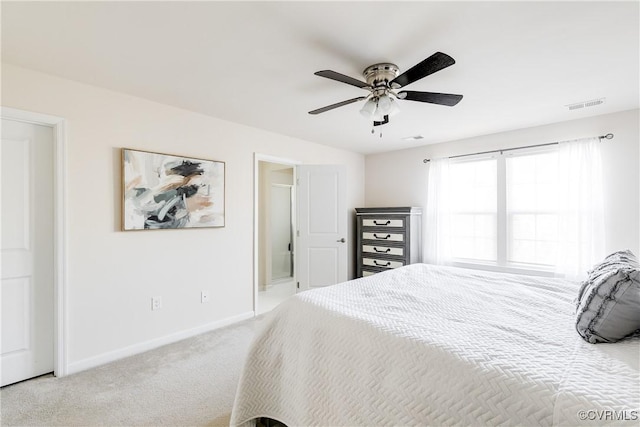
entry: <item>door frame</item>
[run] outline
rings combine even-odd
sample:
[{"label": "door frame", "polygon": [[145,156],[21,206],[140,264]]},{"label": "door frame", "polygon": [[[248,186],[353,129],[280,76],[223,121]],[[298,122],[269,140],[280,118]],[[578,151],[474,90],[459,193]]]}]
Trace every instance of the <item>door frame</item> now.
[{"label": "door frame", "polygon": [[[257,316],[259,291],[259,213],[259,202],[258,198],[260,189],[259,170],[259,164],[262,160],[264,162],[275,163],[293,167],[293,190],[295,195],[295,190],[297,175],[297,171],[296,166],[302,164],[300,161],[292,159],[278,157],[254,152],[254,200],[253,215],[254,217],[253,232],[253,308],[254,316]],[[296,280],[296,270],[294,261],[294,272],[293,279]],[[294,242],[294,253],[295,255],[296,246]],[[297,208],[295,213],[297,216]]]},{"label": "door frame", "polygon": [[53,305],[54,311],[54,376],[61,377],[67,375],[67,300],[66,296],[67,280],[67,181],[66,158],[66,120],[60,117],[1,106],[0,118],[45,126],[53,129],[54,158],[53,173],[53,197],[54,201],[53,238],[54,246],[53,251],[54,261],[53,265],[54,297]]}]

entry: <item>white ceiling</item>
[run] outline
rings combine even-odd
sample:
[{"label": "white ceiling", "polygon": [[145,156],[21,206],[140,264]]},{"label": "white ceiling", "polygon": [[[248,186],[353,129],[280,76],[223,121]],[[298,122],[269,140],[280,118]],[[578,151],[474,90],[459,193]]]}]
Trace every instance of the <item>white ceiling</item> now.
[{"label": "white ceiling", "polygon": [[[639,107],[639,2],[178,2],[2,2],[2,61],[290,136],[363,153],[380,152],[631,109]],[[367,94],[365,90],[312,75],[317,70],[330,69],[359,79],[365,67],[378,62],[394,62],[404,71],[437,51],[451,55],[457,64],[405,87],[414,90],[464,94],[464,98],[455,108],[400,100],[401,112],[382,128],[383,137],[371,134],[372,125],[359,114],[360,102],[314,116],[306,112],[333,103]],[[569,112],[566,104],[606,97],[605,104]],[[411,142],[401,138],[421,134],[425,139]]]}]

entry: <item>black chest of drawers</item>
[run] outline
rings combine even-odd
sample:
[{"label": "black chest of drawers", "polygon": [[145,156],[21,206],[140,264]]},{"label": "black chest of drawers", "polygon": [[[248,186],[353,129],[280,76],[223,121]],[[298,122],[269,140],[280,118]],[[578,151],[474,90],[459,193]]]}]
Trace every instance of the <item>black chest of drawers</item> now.
[{"label": "black chest of drawers", "polygon": [[356,252],[357,259],[356,276],[362,277],[417,262],[421,262],[421,231],[422,213],[421,208],[413,207],[384,207],[382,208],[356,208],[357,247]]}]

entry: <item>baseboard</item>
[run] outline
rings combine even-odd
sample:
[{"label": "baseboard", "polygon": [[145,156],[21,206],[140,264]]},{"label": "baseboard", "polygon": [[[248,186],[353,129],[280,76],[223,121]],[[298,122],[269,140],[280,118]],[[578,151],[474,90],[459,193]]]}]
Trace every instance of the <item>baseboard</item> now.
[{"label": "baseboard", "polygon": [[138,354],[169,344],[239,322],[254,317],[255,315],[254,311],[250,311],[190,329],[178,332],[172,334],[136,344],[88,358],[68,364],[66,371],[67,375],[79,372],[115,361],[120,359]]}]

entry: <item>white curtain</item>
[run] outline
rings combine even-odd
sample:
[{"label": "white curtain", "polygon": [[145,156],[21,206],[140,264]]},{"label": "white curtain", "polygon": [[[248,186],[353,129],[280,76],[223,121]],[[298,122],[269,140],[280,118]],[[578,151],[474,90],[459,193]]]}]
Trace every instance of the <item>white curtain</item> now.
[{"label": "white curtain", "polygon": [[423,234],[424,250],[424,262],[432,264],[446,264],[450,262],[451,254],[450,245],[450,241],[449,187],[450,181],[449,177],[450,169],[450,163],[448,158],[432,159],[429,163],[427,194],[427,202],[425,220],[425,233]]},{"label": "white curtain", "polygon": [[590,138],[559,143],[558,159],[559,163],[559,220],[557,274],[572,280],[579,280],[585,277],[588,270],[604,257],[604,224],[601,158],[599,138]]}]

